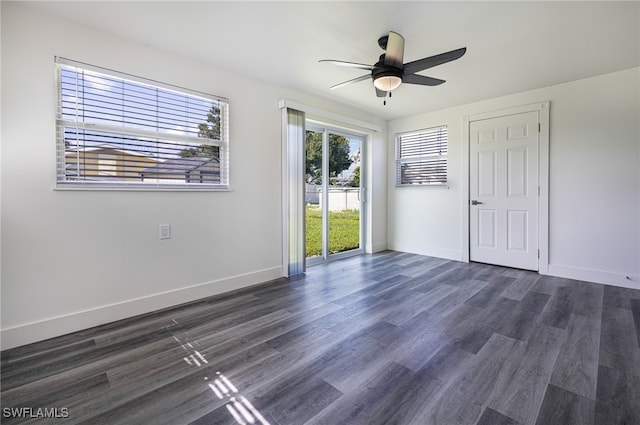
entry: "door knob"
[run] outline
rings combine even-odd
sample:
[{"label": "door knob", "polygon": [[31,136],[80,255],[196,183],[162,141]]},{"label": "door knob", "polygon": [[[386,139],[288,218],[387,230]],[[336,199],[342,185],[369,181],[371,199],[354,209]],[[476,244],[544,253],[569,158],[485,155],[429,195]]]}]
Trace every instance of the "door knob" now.
[{"label": "door knob", "polygon": [[470,203],[472,205],[477,205],[482,204],[482,202],[475,200],[471,200]]}]

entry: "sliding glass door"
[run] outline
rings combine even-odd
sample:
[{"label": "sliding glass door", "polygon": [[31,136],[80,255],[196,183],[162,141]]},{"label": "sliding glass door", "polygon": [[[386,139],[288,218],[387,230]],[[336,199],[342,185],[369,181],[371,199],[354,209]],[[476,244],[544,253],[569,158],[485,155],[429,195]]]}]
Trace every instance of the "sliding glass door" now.
[{"label": "sliding glass door", "polygon": [[305,197],[306,209],[305,236],[307,265],[362,252],[363,206],[363,190],[361,176],[364,141],[363,137],[325,128],[307,124],[305,147]]}]

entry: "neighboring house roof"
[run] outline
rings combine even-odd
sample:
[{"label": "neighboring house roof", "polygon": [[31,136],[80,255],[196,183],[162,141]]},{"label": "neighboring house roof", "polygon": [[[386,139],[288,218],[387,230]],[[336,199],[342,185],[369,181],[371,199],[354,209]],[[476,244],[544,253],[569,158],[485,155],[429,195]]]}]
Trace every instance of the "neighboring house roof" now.
[{"label": "neighboring house roof", "polygon": [[112,145],[104,144],[99,146],[89,147],[85,147],[77,150],[72,148],[67,148],[65,154],[66,155],[74,155],[78,152],[82,153],[86,152],[107,151],[111,151],[132,156],[136,156],[143,157],[147,158],[151,160],[157,161],[153,152],[141,151],[136,151],[124,149],[119,148]]},{"label": "neighboring house roof", "polygon": [[219,163],[218,158],[208,157],[197,157],[177,158],[168,160],[151,167],[147,168],[141,171],[140,174],[185,174],[211,162]]}]

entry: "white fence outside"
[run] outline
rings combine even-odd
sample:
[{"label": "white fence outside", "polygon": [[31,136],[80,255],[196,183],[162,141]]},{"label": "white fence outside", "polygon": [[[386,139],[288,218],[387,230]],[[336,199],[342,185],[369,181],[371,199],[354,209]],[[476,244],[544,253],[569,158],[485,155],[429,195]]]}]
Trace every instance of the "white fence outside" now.
[{"label": "white fence outside", "polygon": [[[360,210],[360,189],[355,187],[341,187],[333,186],[328,188],[328,202],[330,211],[356,210]],[[319,186],[307,185],[305,200],[307,204],[318,205],[322,210],[323,204],[322,188]]]}]

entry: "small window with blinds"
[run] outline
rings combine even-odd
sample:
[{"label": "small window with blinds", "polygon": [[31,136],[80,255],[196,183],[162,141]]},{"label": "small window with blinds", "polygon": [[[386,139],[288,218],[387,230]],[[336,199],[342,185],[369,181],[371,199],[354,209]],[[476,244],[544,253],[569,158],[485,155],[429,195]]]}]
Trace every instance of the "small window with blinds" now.
[{"label": "small window with blinds", "polygon": [[57,187],[167,189],[198,189],[211,190],[228,188],[228,103],[227,99],[165,84],[65,59],[56,57],[58,92],[57,134]]},{"label": "small window with blinds", "polygon": [[447,181],[447,155],[448,131],[446,125],[417,131],[404,133],[396,135],[396,186],[435,185],[445,185]]}]

